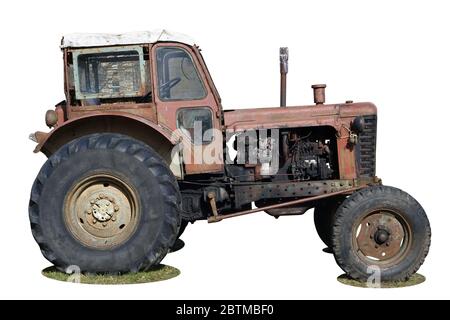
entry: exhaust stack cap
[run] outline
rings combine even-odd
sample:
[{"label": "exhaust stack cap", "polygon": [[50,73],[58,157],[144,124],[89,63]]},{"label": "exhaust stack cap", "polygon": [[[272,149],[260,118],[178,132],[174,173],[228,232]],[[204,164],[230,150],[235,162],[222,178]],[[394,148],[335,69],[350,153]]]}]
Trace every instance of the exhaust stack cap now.
[{"label": "exhaust stack cap", "polygon": [[288,47],[280,47],[279,51],[280,63],[280,73],[288,73],[288,66],[289,52]]},{"label": "exhaust stack cap", "polygon": [[318,105],[324,104],[325,102],[325,92],[326,84],[316,84],[312,86],[314,94],[314,103]]}]

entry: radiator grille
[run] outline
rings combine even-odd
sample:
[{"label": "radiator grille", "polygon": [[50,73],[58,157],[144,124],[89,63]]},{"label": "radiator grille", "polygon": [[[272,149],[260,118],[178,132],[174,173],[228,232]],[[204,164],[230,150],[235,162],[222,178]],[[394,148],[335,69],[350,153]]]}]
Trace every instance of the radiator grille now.
[{"label": "radiator grille", "polygon": [[359,142],[357,145],[357,159],[359,175],[361,177],[371,177],[375,176],[376,172],[376,144],[377,122],[377,118],[375,114],[370,116],[363,116],[364,120],[365,128],[362,134],[359,135]]}]

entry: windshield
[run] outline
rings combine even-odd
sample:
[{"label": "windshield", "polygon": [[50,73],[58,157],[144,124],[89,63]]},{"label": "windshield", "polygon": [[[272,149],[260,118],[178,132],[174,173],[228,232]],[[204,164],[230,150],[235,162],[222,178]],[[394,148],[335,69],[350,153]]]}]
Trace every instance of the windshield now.
[{"label": "windshield", "polygon": [[74,78],[75,82],[76,98],[80,100],[91,99],[104,99],[134,97],[143,97],[149,95],[150,91],[150,82],[148,62],[148,54],[144,58],[143,48],[139,46],[129,46],[125,47],[119,47],[87,49],[76,50],[73,52],[74,62]]}]

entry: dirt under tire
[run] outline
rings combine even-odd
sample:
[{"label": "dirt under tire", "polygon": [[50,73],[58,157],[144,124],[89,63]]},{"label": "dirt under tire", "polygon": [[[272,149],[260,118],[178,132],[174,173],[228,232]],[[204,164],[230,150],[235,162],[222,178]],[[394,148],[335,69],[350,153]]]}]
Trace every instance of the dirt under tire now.
[{"label": "dirt under tire", "polygon": [[160,262],[165,256],[176,239],[181,223],[180,209],[181,199],[177,181],[164,161],[153,149],[139,141],[124,135],[106,133],[85,136],[77,139],[62,147],[48,159],[41,169],[32,187],[29,211],[32,233],[39,246],[44,257],[61,270],[66,270],[67,266],[76,265],[84,272],[99,273],[112,273],[135,272],[146,270]]},{"label": "dirt under tire", "polygon": [[424,210],[414,198],[400,189],[386,186],[374,186],[365,188],[356,192],[347,198],[337,210],[333,230],[333,249],[335,258],[339,266],[344,270],[346,274],[355,279],[364,280],[377,277],[382,281],[402,281],[407,279],[419,269],[428,253],[431,239],[431,232],[430,225]]}]

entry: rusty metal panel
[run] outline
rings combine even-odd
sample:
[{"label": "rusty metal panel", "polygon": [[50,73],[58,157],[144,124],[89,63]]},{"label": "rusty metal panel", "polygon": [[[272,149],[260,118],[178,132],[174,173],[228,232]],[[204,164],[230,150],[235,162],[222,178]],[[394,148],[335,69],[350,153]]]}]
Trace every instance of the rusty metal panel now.
[{"label": "rusty metal panel", "polygon": [[327,125],[332,126],[339,130],[342,124],[349,126],[351,120],[355,117],[361,115],[371,115],[376,114],[376,107],[371,103],[353,103],[351,104],[336,104],[299,106],[295,106],[284,108],[264,108],[246,109],[230,110],[224,112],[225,119],[225,125],[228,130],[243,130],[263,128],[292,128],[310,126],[320,126]]},{"label": "rusty metal panel", "polygon": [[142,117],[146,121],[150,121],[156,124],[157,122],[156,110],[156,106],[150,103],[140,104],[135,104],[118,103],[114,104],[104,104],[97,106],[83,106],[71,107],[70,120],[82,117],[98,115],[108,115],[119,112],[120,113],[124,113],[133,117],[134,116]]},{"label": "rusty metal panel", "polygon": [[[348,141],[348,136],[344,136],[337,139],[338,158],[340,178],[343,179],[353,179],[357,177],[356,165],[355,156],[355,151],[354,146],[350,145]],[[348,133],[343,133],[346,134]]]},{"label": "rusty metal panel", "polygon": [[[67,121],[62,125],[57,127],[48,133],[40,133],[38,139],[38,144],[33,152],[38,152],[50,141],[55,137],[63,142],[68,139],[72,139],[80,134],[76,132],[83,132],[83,134],[90,133],[97,133],[99,129],[104,130],[108,129],[113,130],[109,121],[103,122],[100,120],[112,118],[129,120],[133,122],[141,124],[144,127],[154,130],[162,135],[172,146],[179,142],[179,137],[175,135],[168,129],[142,117],[134,115],[128,112],[119,112],[115,111],[105,112],[98,111],[96,112],[90,112],[86,114],[75,117]],[[86,120],[89,120],[90,125],[86,126]],[[111,128],[103,128],[104,124]],[[97,121],[99,125],[92,124]]]},{"label": "rusty metal panel", "polygon": [[276,182],[272,182],[234,186],[235,194],[235,200],[238,206],[262,199],[298,198],[307,197],[331,193],[352,188],[358,183],[353,180],[326,180],[324,181],[298,181]]},{"label": "rusty metal panel", "polygon": [[[153,89],[157,111],[158,123],[168,128],[173,131],[177,131],[177,111],[181,108],[207,107],[211,109],[212,113],[213,127],[218,132],[222,132],[222,125],[220,120],[221,110],[218,100],[209,84],[207,73],[203,66],[199,57],[191,47],[178,43],[158,43],[152,47],[152,57],[155,57],[155,52],[158,47],[176,47],[181,48],[189,53],[197,69],[200,78],[205,86],[207,94],[204,98],[196,100],[191,100],[165,101],[160,99],[157,93],[157,68],[156,59],[153,58],[152,65]],[[224,167],[223,158],[223,139],[222,135],[215,137],[211,143],[201,146],[194,146],[189,137],[180,133],[183,140],[184,145],[191,149],[190,158],[184,157],[185,163],[184,165],[186,174],[194,174],[222,172]],[[211,164],[195,161],[194,156],[197,149],[202,149],[198,152],[202,154],[208,150],[220,150],[220,154],[216,155],[219,161]]]}]

